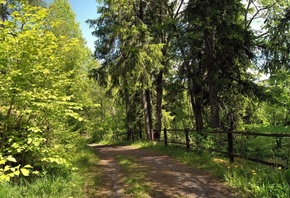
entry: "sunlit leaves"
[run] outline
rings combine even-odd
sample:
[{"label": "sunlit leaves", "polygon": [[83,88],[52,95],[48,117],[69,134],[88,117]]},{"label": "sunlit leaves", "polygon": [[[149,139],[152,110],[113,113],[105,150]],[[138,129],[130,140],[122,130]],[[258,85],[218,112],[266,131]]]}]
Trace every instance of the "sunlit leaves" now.
[{"label": "sunlit leaves", "polygon": [[[21,173],[25,176],[29,176],[29,170],[25,168],[20,168]],[[19,173],[18,174],[19,176]]]},{"label": "sunlit leaves", "polygon": [[[85,59],[89,56],[89,52],[85,48],[81,40],[81,35],[68,37],[69,36],[58,36],[51,26],[48,26],[48,10],[44,8],[29,5],[24,2],[18,9],[14,9],[9,20],[4,22],[0,27],[0,82],[1,86],[0,90],[0,131],[5,135],[6,141],[0,141],[0,155],[4,156],[0,158],[0,180],[10,180],[10,178],[17,176],[29,176],[33,166],[28,165],[21,167],[18,165],[15,167],[9,164],[25,164],[26,161],[31,161],[38,166],[38,169],[43,167],[52,163],[63,164],[68,164],[57,151],[65,152],[65,145],[63,149],[53,146],[56,142],[66,144],[71,137],[67,134],[66,124],[72,117],[78,122],[82,122],[83,118],[75,111],[82,111],[82,107],[76,99],[80,96],[74,93],[75,81],[79,71],[80,65],[84,67]],[[78,79],[84,80],[84,77]]]},{"label": "sunlit leaves", "polygon": [[17,162],[15,158],[10,155],[11,156],[6,157],[6,160],[12,162]]},{"label": "sunlit leaves", "polygon": [[290,4],[289,1],[278,1],[272,2],[265,1],[264,4],[273,6],[268,6],[267,13],[264,22],[263,26],[264,36],[260,38],[262,53],[262,58],[264,62],[262,67],[266,73],[274,73],[279,72],[279,69],[289,70],[289,66],[290,60],[289,52],[290,47],[289,45],[290,39],[289,41],[290,35],[290,12],[289,8]]},{"label": "sunlit leaves", "polygon": [[22,167],[20,166],[22,165],[11,166],[13,165],[5,165],[6,162],[12,163],[11,162],[16,163],[17,162],[15,158],[11,156],[9,156],[5,158],[0,155],[0,182],[3,181],[10,181],[10,179],[14,177],[19,176],[22,174],[24,176],[29,176],[30,170],[30,169],[34,168],[32,166],[28,164]]}]

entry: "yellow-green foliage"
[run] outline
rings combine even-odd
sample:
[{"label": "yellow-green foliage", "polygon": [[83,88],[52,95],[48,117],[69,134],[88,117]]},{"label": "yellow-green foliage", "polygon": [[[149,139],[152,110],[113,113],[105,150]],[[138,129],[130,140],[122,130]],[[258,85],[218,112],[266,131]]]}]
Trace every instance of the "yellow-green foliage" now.
[{"label": "yellow-green foliage", "polygon": [[79,137],[79,133],[73,133],[71,128],[67,127],[69,121],[71,123],[84,122],[79,113],[82,109],[82,105],[79,104],[73,91],[80,88],[73,84],[76,79],[81,79],[78,75],[78,70],[88,54],[86,50],[80,50],[79,54],[83,53],[81,61],[72,61],[73,59],[68,60],[67,56],[72,57],[74,53],[79,46],[84,46],[82,41],[78,38],[65,35],[58,35],[53,31],[55,26],[63,21],[48,21],[49,10],[44,8],[23,3],[19,4],[10,5],[11,12],[11,16],[8,21],[1,22],[0,27],[0,105],[0,154],[1,158],[0,169],[0,180],[9,180],[14,177],[23,175],[28,176],[31,169],[42,170],[59,166],[63,167],[71,167],[68,152],[80,141]]},{"label": "yellow-green foliage", "polygon": [[[0,181],[10,181],[10,179],[21,174],[24,176],[29,176],[31,167],[30,165],[26,165],[22,167],[19,165],[12,167],[11,165],[7,165],[7,162],[17,162],[15,158],[10,155],[4,158],[5,157],[0,156],[0,165],[3,166],[4,166],[4,168],[0,168]],[[36,174],[39,172],[35,171],[32,173]]]}]

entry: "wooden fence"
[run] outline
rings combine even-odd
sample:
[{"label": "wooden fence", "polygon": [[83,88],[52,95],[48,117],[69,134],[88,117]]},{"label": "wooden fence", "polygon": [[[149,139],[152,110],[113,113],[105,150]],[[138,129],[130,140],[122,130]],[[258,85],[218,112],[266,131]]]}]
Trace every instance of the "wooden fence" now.
[{"label": "wooden fence", "polygon": [[[288,168],[289,155],[287,158],[287,163],[283,164],[266,161],[266,160],[249,157],[244,156],[234,152],[234,148],[235,142],[234,136],[239,135],[248,137],[252,136],[257,137],[262,136],[260,137],[275,138],[290,138],[290,134],[283,134],[277,133],[273,134],[265,133],[241,132],[237,131],[217,131],[197,133],[195,130],[185,129],[166,129],[166,128],[161,131],[151,131],[152,137],[154,137],[155,133],[159,134],[158,138],[151,138],[155,141],[164,142],[164,145],[172,144],[184,146],[189,152],[193,145],[191,144],[191,140],[190,136],[198,134],[203,137],[210,135],[226,135],[227,151],[211,148],[209,148],[210,151],[220,153],[228,156],[230,162],[234,162],[234,158],[237,157],[245,159],[251,161],[271,166],[284,168]],[[128,141],[143,140],[142,131],[135,131],[131,130],[131,131],[124,133],[118,135],[122,136],[126,135]],[[179,137],[178,138],[173,137]]]}]

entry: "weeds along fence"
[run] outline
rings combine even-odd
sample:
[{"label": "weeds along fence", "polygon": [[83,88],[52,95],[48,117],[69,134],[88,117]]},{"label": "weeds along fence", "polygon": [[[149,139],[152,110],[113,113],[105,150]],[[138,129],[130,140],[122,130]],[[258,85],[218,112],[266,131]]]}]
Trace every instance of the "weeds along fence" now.
[{"label": "weeds along fence", "polygon": [[[171,144],[185,147],[187,151],[194,151],[201,152],[204,150],[221,154],[228,156],[230,162],[233,162],[236,157],[259,163],[275,167],[287,168],[289,167],[290,149],[290,134],[268,133],[238,132],[240,131],[216,131],[199,133],[194,130],[188,129],[166,129],[166,128],[161,131],[151,131],[151,136],[153,141],[163,142],[165,146]],[[146,137],[141,130],[137,131],[132,130],[125,133],[116,134],[113,136],[115,141],[126,140],[133,141],[146,139]]]},{"label": "weeds along fence", "polygon": [[126,141],[124,140],[130,141],[134,141],[132,142],[139,140],[145,140],[145,138],[143,138],[143,131],[141,130],[129,130],[131,131],[120,133],[118,133],[114,132],[112,138],[113,141]]}]

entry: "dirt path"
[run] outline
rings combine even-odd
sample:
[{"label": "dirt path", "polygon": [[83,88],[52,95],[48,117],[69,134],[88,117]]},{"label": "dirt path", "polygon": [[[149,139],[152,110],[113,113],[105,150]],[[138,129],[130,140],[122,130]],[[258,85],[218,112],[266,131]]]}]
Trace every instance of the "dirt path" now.
[{"label": "dirt path", "polygon": [[228,187],[224,184],[218,181],[205,172],[201,170],[194,169],[186,165],[182,164],[167,156],[151,151],[137,148],[130,146],[109,146],[95,145],[94,148],[95,148],[100,159],[100,167],[102,170],[102,184],[98,190],[98,194],[94,197],[138,197],[129,193],[128,192],[128,183],[126,183],[126,178],[131,177],[127,172],[123,170],[118,161],[119,156],[127,157],[130,159],[134,159],[135,163],[138,164],[138,169],[144,177],[140,185],[147,183],[150,187],[150,193],[146,195],[138,196],[139,197],[168,198],[174,197],[189,198],[216,198],[235,197]]}]

